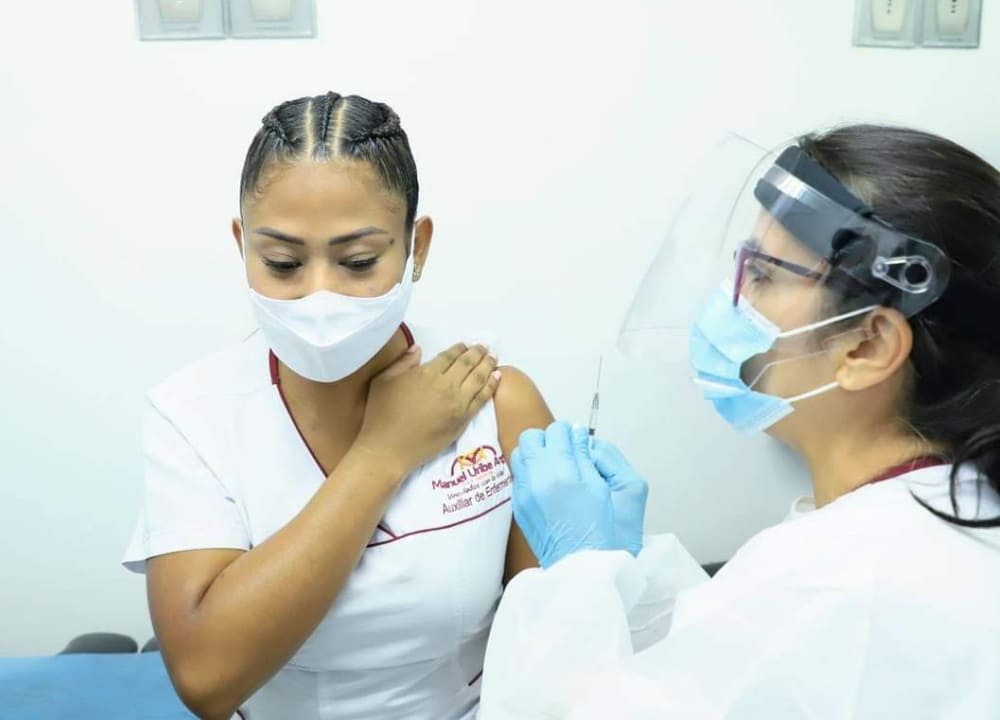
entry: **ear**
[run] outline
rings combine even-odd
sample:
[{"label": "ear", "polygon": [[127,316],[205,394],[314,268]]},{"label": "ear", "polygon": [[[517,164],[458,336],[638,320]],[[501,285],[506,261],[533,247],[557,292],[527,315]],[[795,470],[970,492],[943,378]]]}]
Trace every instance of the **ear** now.
[{"label": "ear", "polygon": [[913,338],[912,328],[904,316],[895,309],[881,307],[872,311],[864,320],[859,333],[848,333],[843,336],[843,345],[839,348],[840,365],[835,377],[841,388],[850,391],[860,391],[878,385],[893,376],[908,359],[912,350]]},{"label": "ear", "polygon": [[244,253],[243,244],[243,228],[241,219],[237,217],[232,218],[231,231],[236,242],[240,254],[242,258]]},{"label": "ear", "polygon": [[427,216],[423,216],[415,220],[414,227],[414,281],[418,281],[422,273],[428,256],[434,229],[432,219]]}]

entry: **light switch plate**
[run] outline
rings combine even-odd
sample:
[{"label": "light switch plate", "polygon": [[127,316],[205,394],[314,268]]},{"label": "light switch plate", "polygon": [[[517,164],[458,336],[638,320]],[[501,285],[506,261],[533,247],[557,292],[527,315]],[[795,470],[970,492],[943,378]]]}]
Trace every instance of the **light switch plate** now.
[{"label": "light switch plate", "polygon": [[316,12],[314,0],[228,0],[229,36],[236,38],[310,38],[316,36]]},{"label": "light switch plate", "polygon": [[918,21],[921,16],[920,11],[924,0],[856,0],[854,44],[858,46],[913,47],[918,44],[920,25]]},{"label": "light switch plate", "polygon": [[906,23],[908,11],[911,6],[910,0],[871,0],[871,27],[876,34],[897,36],[902,32]]},{"label": "light switch plate", "polygon": [[979,46],[982,8],[982,0],[925,0],[924,15],[923,40],[922,45],[930,47],[944,47],[973,48]]},{"label": "light switch plate", "polygon": [[221,39],[225,37],[224,7],[223,0],[135,0],[138,34],[141,40]]}]

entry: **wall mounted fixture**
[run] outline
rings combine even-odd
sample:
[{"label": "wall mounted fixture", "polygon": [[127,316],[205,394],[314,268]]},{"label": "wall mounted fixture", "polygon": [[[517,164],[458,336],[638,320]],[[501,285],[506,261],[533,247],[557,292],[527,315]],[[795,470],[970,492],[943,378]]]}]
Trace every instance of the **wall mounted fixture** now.
[{"label": "wall mounted fixture", "polygon": [[314,0],[228,0],[229,14],[229,36],[236,38],[310,38],[316,36],[316,16]]},{"label": "wall mounted fixture", "polygon": [[136,7],[139,37],[144,40],[216,39],[226,37],[225,11],[223,0],[135,0]]}]

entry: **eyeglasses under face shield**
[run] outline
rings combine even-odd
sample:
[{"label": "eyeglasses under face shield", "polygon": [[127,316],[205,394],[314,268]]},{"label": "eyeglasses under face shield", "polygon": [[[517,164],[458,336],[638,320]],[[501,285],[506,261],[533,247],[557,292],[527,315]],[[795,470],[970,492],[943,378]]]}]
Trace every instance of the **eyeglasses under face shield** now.
[{"label": "eyeglasses under face shield", "polygon": [[770,153],[743,138],[732,136],[723,141],[706,161],[700,178],[672,221],[670,231],[633,300],[619,338],[619,347],[629,355],[657,363],[676,364],[688,331],[706,297],[724,280],[733,305],[743,299],[785,332],[871,307],[891,307],[909,318],[932,307],[956,317],[955,302],[992,302],[993,310],[1000,309],[1000,291],[985,287],[968,271],[954,264],[937,245],[905,234],[880,218],[870,207],[796,145]]}]

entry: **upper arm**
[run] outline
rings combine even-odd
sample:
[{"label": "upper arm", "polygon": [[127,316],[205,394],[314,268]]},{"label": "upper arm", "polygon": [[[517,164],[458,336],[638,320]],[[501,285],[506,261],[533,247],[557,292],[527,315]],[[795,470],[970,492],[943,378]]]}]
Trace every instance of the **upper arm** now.
[{"label": "upper arm", "polygon": [[228,549],[207,549],[164,554],[151,558],[146,562],[147,592],[150,612],[155,634],[160,643],[168,665],[198,639],[191,634],[193,624],[189,622],[214,581],[224,573],[226,567],[242,555],[243,551]]},{"label": "upper arm", "polygon": [[202,435],[199,442],[193,442],[177,423],[154,405],[150,405],[143,420],[144,504],[138,527],[125,554],[124,563],[130,569],[140,571],[146,558],[183,551],[219,548],[246,550],[250,548],[250,536],[235,493],[230,491],[206,460],[203,452],[213,439]]},{"label": "upper arm", "polygon": [[143,425],[144,478],[145,500],[139,526],[125,555],[126,567],[146,572],[148,601],[155,631],[169,659],[172,650],[183,647],[187,619],[195,612],[210,586],[226,567],[250,547],[250,537],[235,499],[177,423],[152,403],[145,414]]},{"label": "upper arm", "polygon": [[[499,439],[505,457],[509,458],[516,447],[522,432],[532,428],[545,428],[553,421],[553,417],[540,392],[528,376],[514,367],[501,367],[502,377],[494,398]],[[512,526],[508,544],[505,583],[521,570],[537,566],[537,560],[515,522]]]}]

